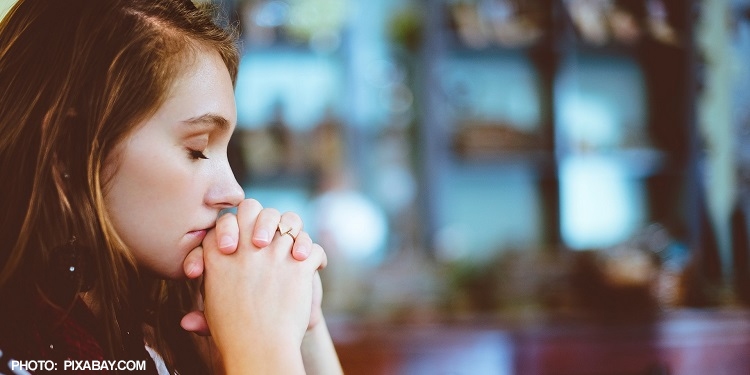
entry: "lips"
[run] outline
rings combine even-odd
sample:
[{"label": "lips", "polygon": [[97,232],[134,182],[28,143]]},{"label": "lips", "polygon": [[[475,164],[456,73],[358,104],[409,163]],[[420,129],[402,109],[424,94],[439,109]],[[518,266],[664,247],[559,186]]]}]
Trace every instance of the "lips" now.
[{"label": "lips", "polygon": [[191,249],[201,245],[202,242],[207,235],[208,231],[212,230],[215,226],[216,220],[215,218],[211,218],[203,222],[203,226],[195,226],[192,228],[203,228],[201,229],[197,229],[187,232],[185,237],[190,240]]},{"label": "lips", "polygon": [[187,236],[191,238],[191,245],[193,248],[199,246],[202,242],[206,235],[208,231],[207,229],[201,229],[203,230],[198,230],[187,232]]},{"label": "lips", "polygon": [[197,230],[189,232],[187,233],[192,236],[201,237],[201,240],[206,235],[208,230],[206,229],[200,229],[202,230]]},{"label": "lips", "polygon": [[188,234],[205,236],[208,231],[208,229],[198,229],[200,230],[195,230],[188,232]]}]

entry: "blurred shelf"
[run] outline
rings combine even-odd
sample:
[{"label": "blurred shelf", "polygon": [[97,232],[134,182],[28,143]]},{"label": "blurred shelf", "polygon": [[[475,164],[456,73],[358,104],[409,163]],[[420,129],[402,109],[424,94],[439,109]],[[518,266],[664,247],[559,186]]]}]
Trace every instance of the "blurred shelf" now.
[{"label": "blurred shelf", "polygon": [[463,155],[453,154],[451,160],[453,165],[463,170],[483,170],[491,173],[517,171],[535,178],[555,178],[556,163],[554,155],[550,150],[528,150],[526,151],[495,151],[472,155]]},{"label": "blurred shelf", "polygon": [[544,150],[540,149],[514,150],[489,149],[485,151],[479,151],[472,153],[453,153],[452,160],[464,164],[492,164],[496,163],[503,164],[528,163],[538,164],[555,163],[555,158],[554,153],[550,150]]},{"label": "blurred shelf", "polygon": [[595,158],[612,162],[617,165],[625,171],[627,176],[631,178],[647,178],[662,173],[668,164],[668,155],[663,151],[650,148],[625,148],[620,149],[601,151],[557,153],[560,160],[567,158]]},{"label": "blurred shelf", "polygon": [[621,57],[634,57],[638,55],[640,46],[640,43],[628,44],[616,42],[610,42],[600,45],[588,43],[579,39],[563,41],[563,47],[561,48],[569,54],[574,54],[596,56]]},{"label": "blurred shelf", "polygon": [[449,49],[469,53],[503,53],[509,51],[530,51],[539,47],[549,35],[549,31],[543,21],[546,17],[546,12],[540,2],[528,1],[512,4],[500,2],[488,2],[476,4],[468,3],[455,3],[451,5],[445,4],[441,5],[445,18],[443,28],[444,32],[444,39]]},{"label": "blurred shelf", "polygon": [[469,120],[463,120],[453,136],[452,143],[454,153],[466,159],[486,158],[494,156],[512,155],[535,154],[541,151],[552,150],[551,142],[547,141],[541,129],[532,131],[524,130],[509,124],[501,122]]},{"label": "blurred shelf", "polygon": [[580,56],[584,58],[589,57],[599,57],[620,58],[637,59],[646,55],[650,51],[680,48],[678,45],[665,44],[654,41],[640,41],[629,44],[618,42],[610,42],[599,45],[589,43],[578,39],[574,40],[560,41],[560,50],[566,54]]},{"label": "blurred shelf", "polygon": [[445,41],[445,48],[449,57],[466,57],[470,58],[485,57],[491,57],[500,58],[504,56],[517,55],[530,55],[540,50],[548,49],[550,47],[543,41],[538,41],[527,45],[507,46],[496,44],[488,44],[484,46],[471,46],[461,42],[455,35],[449,35]]},{"label": "blurred shelf", "polygon": [[282,172],[274,173],[250,174],[246,179],[246,185],[255,188],[267,188],[271,187],[276,188],[299,188],[309,190],[315,189],[316,175],[311,171],[306,172]]},{"label": "blurred shelf", "polygon": [[461,168],[495,170],[527,170],[532,174],[539,177],[554,177],[559,160],[567,158],[594,158],[611,162],[624,170],[627,177],[635,179],[648,178],[663,173],[666,169],[668,162],[666,153],[659,150],[643,148],[644,149],[625,149],[597,152],[560,154],[556,156],[552,151],[546,150],[507,151],[499,150],[490,150],[485,152],[468,155],[453,154],[451,160],[453,164]]}]

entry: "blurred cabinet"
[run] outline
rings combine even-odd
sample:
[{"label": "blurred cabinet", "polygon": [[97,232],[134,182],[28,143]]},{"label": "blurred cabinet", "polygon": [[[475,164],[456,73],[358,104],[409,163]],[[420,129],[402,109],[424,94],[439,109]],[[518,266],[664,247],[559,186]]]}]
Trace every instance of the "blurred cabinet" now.
[{"label": "blurred cabinet", "polygon": [[429,212],[433,246],[445,258],[460,257],[463,250],[494,252],[503,249],[547,248],[561,246],[577,249],[597,249],[623,243],[652,222],[664,226],[677,241],[688,243],[695,202],[690,188],[693,177],[693,90],[691,31],[687,22],[693,3],[657,0],[625,1],[541,0],[530,1],[478,0],[474,1],[425,1],[426,15],[424,38],[421,54],[423,108],[421,113],[422,161],[425,212]]},{"label": "blurred cabinet", "polygon": [[281,209],[301,212],[306,223],[315,224],[318,220],[304,215],[315,195],[342,188],[360,191],[388,221],[388,250],[426,248],[445,260],[489,256],[501,250],[565,247],[579,249],[608,247],[627,240],[652,222],[665,226],[677,242],[694,243],[696,200],[696,140],[694,128],[694,88],[692,40],[688,21],[693,1],[649,0],[463,0],[387,2],[332,0],[288,1],[264,0],[236,0],[235,4],[246,47],[237,86],[238,118],[249,194]]}]

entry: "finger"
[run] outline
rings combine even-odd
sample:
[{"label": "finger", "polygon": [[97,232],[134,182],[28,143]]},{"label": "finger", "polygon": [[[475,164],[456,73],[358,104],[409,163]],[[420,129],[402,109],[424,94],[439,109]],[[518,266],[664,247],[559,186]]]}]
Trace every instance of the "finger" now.
[{"label": "finger", "polygon": [[253,245],[252,238],[253,234],[248,230],[251,228],[255,228],[257,217],[263,208],[257,200],[253,199],[245,199],[238,205],[237,214],[238,227],[244,229],[239,231],[239,246],[248,246],[254,248],[259,248]]},{"label": "finger", "polygon": [[278,229],[279,233],[283,235],[290,235],[295,242],[303,228],[303,222],[298,214],[291,212],[285,212],[280,218],[278,224]]},{"label": "finger", "polygon": [[312,265],[316,267],[317,270],[321,270],[327,266],[327,256],[325,252],[321,246],[314,242],[311,248],[312,250],[306,262],[308,262]]},{"label": "finger", "polygon": [[203,241],[205,245],[202,249],[203,261],[203,266],[202,273],[206,273],[207,269],[211,269],[211,265],[217,260],[219,256],[225,256],[215,245],[218,241],[216,238],[215,230],[210,230],[207,234]]},{"label": "finger", "polygon": [[264,208],[259,212],[253,231],[252,241],[256,247],[261,248],[268,246],[271,242],[274,236],[274,232],[276,231],[281,215],[278,210],[271,208]]},{"label": "finger", "polygon": [[210,330],[207,321],[203,312],[199,311],[191,311],[183,317],[180,323],[181,327],[186,331],[195,333],[202,336],[210,336]]},{"label": "finger", "polygon": [[310,319],[308,325],[308,330],[319,324],[322,319],[322,309],[321,307],[323,295],[322,283],[321,281],[319,272],[316,271],[314,275],[312,297],[312,301]]},{"label": "finger", "polygon": [[296,239],[292,248],[292,255],[295,260],[302,261],[306,260],[309,256],[312,249],[313,242],[308,233],[303,231],[304,232],[300,232]]},{"label": "finger", "polygon": [[219,218],[216,223],[216,236],[218,240],[218,247],[221,252],[225,254],[231,254],[235,252],[238,246],[239,238],[240,234],[238,220],[234,214],[230,213],[226,213]]},{"label": "finger", "polygon": [[183,269],[185,274],[188,278],[193,279],[199,276],[203,273],[204,268],[203,255],[203,250],[202,246],[199,246],[188,253],[188,254],[183,262]]}]

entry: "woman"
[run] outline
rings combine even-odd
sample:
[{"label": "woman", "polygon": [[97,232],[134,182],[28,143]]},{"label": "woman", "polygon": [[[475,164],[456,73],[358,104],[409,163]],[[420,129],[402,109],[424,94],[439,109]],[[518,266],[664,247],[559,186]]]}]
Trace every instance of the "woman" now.
[{"label": "woman", "polygon": [[[0,361],[11,368],[26,360],[47,362],[25,369],[89,369],[95,360],[139,360],[149,373],[207,373],[224,370],[228,373],[341,373],[319,306],[320,286],[316,271],[326,265],[325,253],[303,230],[298,215],[280,214],[244,197],[227,163],[226,148],[236,121],[233,87],[239,59],[233,36],[216,26],[209,11],[197,8],[188,0],[19,0],[0,24],[0,242]],[[124,370],[118,362],[96,362],[106,373]],[[236,206],[238,212],[217,217],[221,210]],[[0,372],[24,373],[20,368],[0,369]],[[188,330],[205,334],[210,330],[211,338],[201,338]],[[204,286],[203,299],[196,286]]]}]

